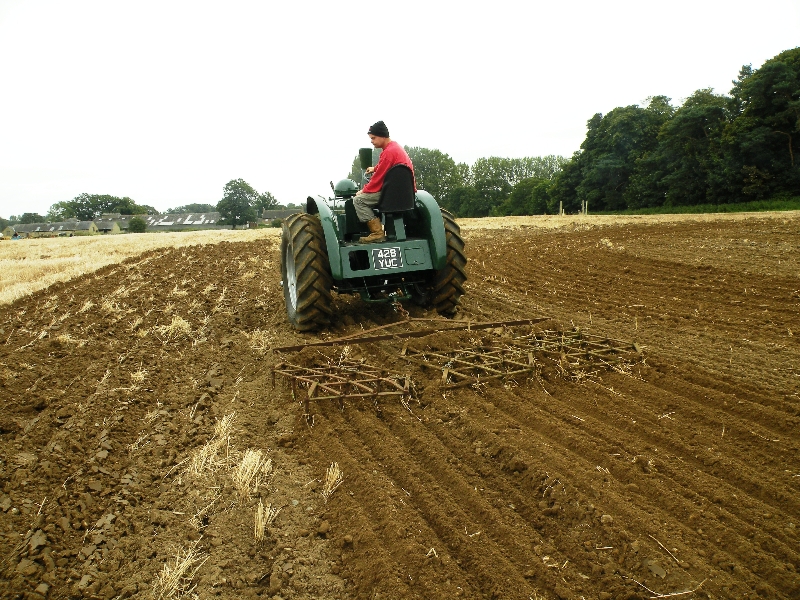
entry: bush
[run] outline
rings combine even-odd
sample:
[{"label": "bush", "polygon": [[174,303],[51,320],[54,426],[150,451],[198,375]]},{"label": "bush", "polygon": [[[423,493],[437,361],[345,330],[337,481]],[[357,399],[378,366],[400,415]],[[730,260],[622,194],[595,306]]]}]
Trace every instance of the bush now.
[{"label": "bush", "polygon": [[128,231],[131,233],[143,233],[146,231],[147,225],[146,221],[142,218],[137,216],[130,219]]},{"label": "bush", "polygon": [[277,228],[282,226],[283,220],[278,218],[274,219],[270,222],[271,227],[273,227]]}]

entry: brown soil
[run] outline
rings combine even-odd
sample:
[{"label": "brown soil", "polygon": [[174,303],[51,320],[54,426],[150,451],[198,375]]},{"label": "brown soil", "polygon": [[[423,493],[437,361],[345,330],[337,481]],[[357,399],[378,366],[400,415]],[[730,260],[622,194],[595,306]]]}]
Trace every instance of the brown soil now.
[{"label": "brown soil", "polygon": [[[443,390],[441,371],[405,361],[400,348],[443,352],[484,344],[510,344],[531,327],[511,327],[280,353],[270,348],[339,337],[400,320],[391,308],[336,296],[333,328],[315,335],[293,333],[286,322],[279,280],[277,239],[156,251],[40,292],[0,309],[0,561],[0,595],[11,598],[150,598],[157,575],[191,550],[199,557],[184,580],[199,598],[652,598],[800,598],[800,217],[781,218],[612,225],[546,230],[525,227],[466,230],[469,279],[459,318],[477,322],[547,316],[535,329],[579,330],[638,343],[642,356],[613,370],[598,360],[575,368],[540,354],[530,375]],[[309,367],[341,363],[346,357],[410,376],[415,394],[406,404],[395,399],[310,402],[311,419],[304,417],[304,394],[270,371],[280,360]],[[275,470],[250,496],[235,491],[232,470],[247,449],[264,450]],[[189,460],[215,436],[215,425],[235,412],[233,432],[206,467],[192,473]],[[259,500],[280,510],[261,544],[254,543],[254,515]],[[322,495],[325,470],[335,461],[345,477],[326,502]],[[415,306],[412,317],[434,317]]]}]

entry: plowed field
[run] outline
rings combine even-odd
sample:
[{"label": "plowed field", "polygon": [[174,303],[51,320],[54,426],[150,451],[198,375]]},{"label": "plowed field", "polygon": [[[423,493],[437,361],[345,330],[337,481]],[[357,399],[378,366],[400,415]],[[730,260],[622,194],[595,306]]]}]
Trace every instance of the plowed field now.
[{"label": "plowed field", "polygon": [[[297,335],[286,322],[280,280],[278,239],[154,250],[0,307],[0,595],[10,598],[338,598],[400,599],[423,598],[595,599],[610,598],[799,598],[800,584],[800,215],[739,218],[578,226],[543,230],[520,220],[463,229],[469,263],[467,289],[455,325],[468,320],[469,328],[426,336],[278,351],[279,347],[335,339],[404,320],[393,308],[335,295],[335,319],[329,331]],[[516,357],[524,373],[451,386],[469,348],[485,358],[492,349],[518,347],[547,330],[552,338],[589,335],[626,342],[623,360],[611,363],[607,356],[529,349]],[[272,368],[287,363],[312,370],[362,364],[408,384],[409,395],[304,401],[319,390],[292,384]],[[472,329],[472,323],[542,318],[534,325]],[[434,325],[416,320],[378,331],[395,333]],[[338,487],[324,480],[333,462],[343,474]],[[408,306],[415,319],[437,315]],[[268,524],[254,526],[261,505]]]}]

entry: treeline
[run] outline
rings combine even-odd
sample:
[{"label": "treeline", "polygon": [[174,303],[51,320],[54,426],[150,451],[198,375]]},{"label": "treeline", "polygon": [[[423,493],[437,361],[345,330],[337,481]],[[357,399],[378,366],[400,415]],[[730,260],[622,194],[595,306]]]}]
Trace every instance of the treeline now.
[{"label": "treeline", "polygon": [[[710,89],[699,89],[676,108],[666,96],[652,96],[645,107],[634,105],[616,108],[606,114],[595,114],[588,122],[586,139],[569,160],[556,156],[517,159],[481,158],[472,166],[457,162],[439,150],[405,147],[415,165],[418,187],[432,193],[438,201],[461,217],[471,217],[557,213],[562,205],[566,212],[579,212],[586,204],[592,212],[748,203],[800,196],[800,48],[794,48],[766,61],[760,69],[743,66],[729,95],[716,94]],[[357,179],[359,171],[355,160],[349,177]]]},{"label": "treeline", "polygon": [[58,222],[70,219],[76,219],[84,221],[98,220],[103,213],[118,213],[127,215],[148,214],[159,214],[156,209],[147,205],[138,205],[128,197],[117,197],[109,195],[90,194],[84,193],[71,200],[58,202],[52,205],[45,216],[35,212],[27,212],[20,215],[10,215],[9,219],[0,218],[0,226],[48,222]]},{"label": "treeline", "polygon": [[83,193],[71,200],[58,202],[51,206],[45,219],[47,221],[54,222],[63,221],[67,219],[74,218],[84,221],[99,219],[102,214],[109,213],[118,213],[127,215],[146,214],[158,214],[157,210],[151,206],[138,204],[128,197],[118,197],[106,195]]},{"label": "treeline", "polygon": [[[71,200],[58,202],[52,205],[46,215],[30,212],[19,215],[11,215],[9,219],[0,218],[0,230],[9,225],[50,222],[60,222],[69,219],[77,219],[83,221],[92,221],[100,219],[103,214],[114,213],[125,215],[157,215],[162,213],[150,205],[139,205],[128,197],[119,197],[108,195],[83,193]],[[234,227],[256,220],[263,210],[278,207],[277,199],[269,192],[258,193],[251,185],[241,179],[228,181],[223,190],[223,198],[215,205],[207,203],[192,203],[168,209],[163,213],[191,213],[220,212],[222,217],[221,224],[228,224]]]},{"label": "treeline", "polygon": [[553,198],[562,201],[566,210],[578,210],[584,200],[597,211],[747,202],[800,195],[800,166],[797,161],[800,150],[800,47],[780,53],[757,70],[743,66],[729,96],[714,94],[711,89],[699,89],[678,108],[671,107],[668,98],[661,96],[651,98],[647,107],[630,106],[615,109],[605,115],[597,114],[589,120],[586,139],[553,183],[550,193]]}]

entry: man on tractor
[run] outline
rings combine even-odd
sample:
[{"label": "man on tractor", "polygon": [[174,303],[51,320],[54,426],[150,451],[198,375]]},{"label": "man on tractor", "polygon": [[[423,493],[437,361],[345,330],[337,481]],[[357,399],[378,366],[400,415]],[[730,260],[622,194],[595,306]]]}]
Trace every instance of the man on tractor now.
[{"label": "man on tractor", "polygon": [[353,197],[353,204],[359,220],[367,224],[370,234],[364,237],[359,238],[359,243],[378,243],[385,241],[385,235],[380,218],[375,215],[372,208],[378,205],[385,177],[390,168],[398,164],[406,165],[413,171],[413,165],[411,159],[400,144],[390,139],[388,129],[383,121],[378,121],[369,128],[368,134],[374,147],[382,150],[377,166],[367,168],[366,172],[372,174],[371,180]]}]

